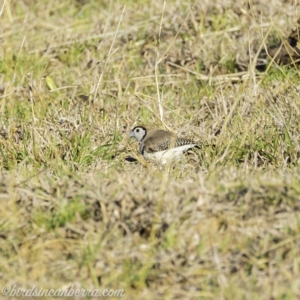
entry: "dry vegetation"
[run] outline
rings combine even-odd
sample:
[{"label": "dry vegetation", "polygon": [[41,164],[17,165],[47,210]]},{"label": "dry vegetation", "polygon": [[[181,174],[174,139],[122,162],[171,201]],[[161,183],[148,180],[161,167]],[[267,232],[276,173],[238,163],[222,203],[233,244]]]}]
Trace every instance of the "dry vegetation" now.
[{"label": "dry vegetation", "polygon": [[[262,0],[256,1],[236,0],[196,1],[192,8],[190,1],[116,1],[76,0],[15,1],[3,0],[0,21],[0,91],[0,283],[23,287],[66,288],[73,284],[82,288],[124,289],[126,299],[300,299],[300,170],[298,166],[300,148],[299,72],[295,66],[298,58],[293,56],[287,66],[268,56],[268,48],[285,42],[300,17],[298,1]],[[136,144],[128,138],[129,129],[140,123],[168,129],[199,141],[201,147],[181,162],[164,169],[140,161],[131,164],[124,159],[128,156],[138,157]],[[263,58],[264,69],[257,70]]]}]

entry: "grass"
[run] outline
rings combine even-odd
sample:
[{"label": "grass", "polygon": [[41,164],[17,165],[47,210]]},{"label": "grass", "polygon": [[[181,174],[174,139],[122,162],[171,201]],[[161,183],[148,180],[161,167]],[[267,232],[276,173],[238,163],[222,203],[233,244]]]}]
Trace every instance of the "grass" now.
[{"label": "grass", "polygon": [[[299,143],[299,71],[292,66],[280,66],[270,59],[265,72],[258,72],[253,65],[254,56],[263,44],[272,45],[278,38],[287,36],[299,16],[297,2],[263,1],[256,3],[240,0],[233,4],[222,1],[211,3],[196,1],[193,9],[188,1],[103,1],[22,1],[5,1],[0,16],[1,27],[0,100],[0,286],[8,285],[29,289],[33,286],[50,289],[82,288],[124,290],[124,299],[296,299],[300,296],[299,267],[300,226],[299,203],[300,194]],[[187,155],[181,162],[162,168],[144,161],[139,156],[136,143],[128,138],[129,130],[137,124],[145,124],[170,130],[198,141],[201,149]],[[139,158],[138,162],[130,163],[125,160],[128,155]]]}]

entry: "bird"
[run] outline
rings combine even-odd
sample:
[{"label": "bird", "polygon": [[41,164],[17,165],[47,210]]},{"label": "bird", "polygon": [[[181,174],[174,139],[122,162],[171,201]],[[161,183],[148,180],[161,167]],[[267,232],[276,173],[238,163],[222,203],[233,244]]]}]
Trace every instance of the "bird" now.
[{"label": "bird", "polygon": [[197,144],[190,139],[179,137],[177,137],[175,133],[169,131],[158,129],[153,129],[149,130],[143,126],[135,126],[130,132],[129,136],[133,138],[139,142],[139,151],[142,156],[147,160],[162,163],[160,164],[165,165],[169,160],[176,161],[180,159],[186,151],[194,147],[199,148]]}]

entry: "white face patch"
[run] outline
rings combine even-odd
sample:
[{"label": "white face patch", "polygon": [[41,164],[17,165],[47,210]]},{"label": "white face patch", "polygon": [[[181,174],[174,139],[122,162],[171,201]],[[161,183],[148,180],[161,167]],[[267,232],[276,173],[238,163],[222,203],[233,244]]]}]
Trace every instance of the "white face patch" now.
[{"label": "white face patch", "polygon": [[134,138],[139,142],[143,141],[142,140],[146,135],[146,129],[142,127],[138,126],[131,130],[131,131],[129,136]]}]

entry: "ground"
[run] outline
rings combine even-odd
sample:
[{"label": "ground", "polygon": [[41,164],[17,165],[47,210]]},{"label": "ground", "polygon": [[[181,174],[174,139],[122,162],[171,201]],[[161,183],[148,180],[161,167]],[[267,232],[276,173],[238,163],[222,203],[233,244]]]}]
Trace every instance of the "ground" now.
[{"label": "ground", "polygon": [[[147,0],[125,1],[50,0],[40,1],[23,0],[13,1],[5,0],[0,11],[0,202],[0,268],[1,298],[6,297],[3,287],[56,289],[81,288],[102,291],[108,289],[117,299],[123,289],[125,299],[300,299],[300,170],[299,166],[300,90],[297,60],[293,57],[284,64],[268,55],[268,49],[285,44],[291,31],[298,33],[299,5],[296,1],[263,0],[169,1]],[[163,167],[145,161],[139,156],[137,143],[128,137],[131,128],[139,124],[165,129],[197,141],[200,148],[189,153],[179,162]],[[127,161],[128,155],[138,160],[134,162]]]}]

